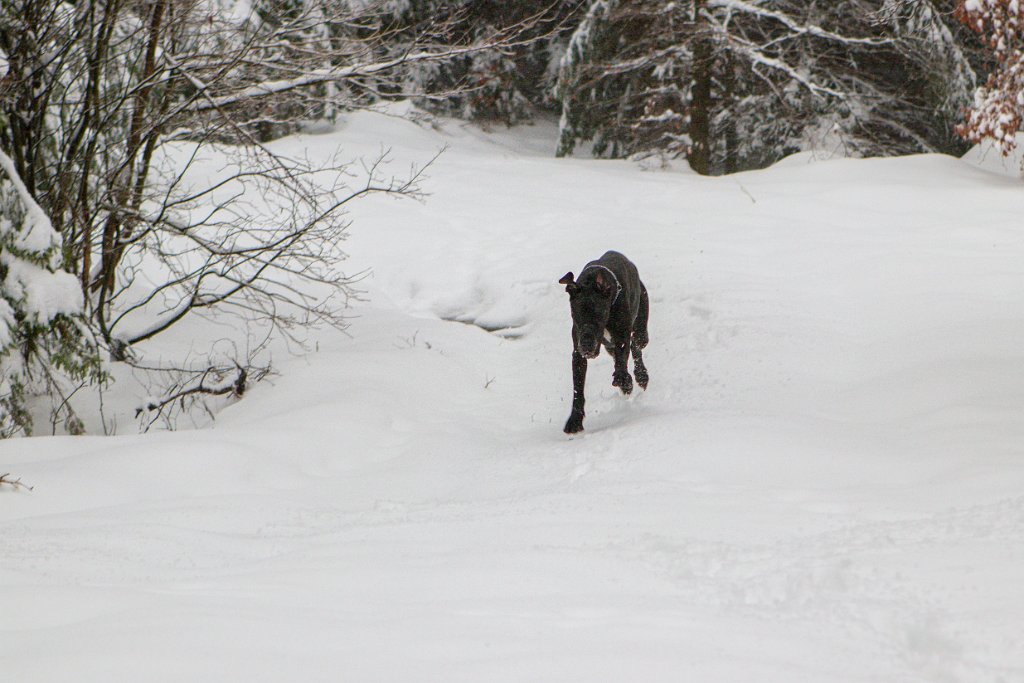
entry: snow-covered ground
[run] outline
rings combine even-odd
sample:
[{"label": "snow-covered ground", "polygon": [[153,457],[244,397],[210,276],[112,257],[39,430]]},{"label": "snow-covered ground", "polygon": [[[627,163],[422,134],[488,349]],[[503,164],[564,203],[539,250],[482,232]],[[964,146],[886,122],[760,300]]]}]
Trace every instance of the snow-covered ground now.
[{"label": "snow-covered ground", "polygon": [[[551,159],[551,130],[544,126],[488,134],[458,123],[419,127],[400,119],[366,113],[351,116],[333,132],[280,141],[284,149],[372,156],[387,142],[399,164],[426,161],[442,144],[450,147],[431,170],[426,204],[376,197],[355,207],[347,269],[373,268],[350,335],[321,334],[316,354],[274,357],[278,375],[223,412],[212,429],[135,436],[37,438],[0,443],[0,465],[36,489],[0,491],[0,678],[14,682],[205,681],[457,681],[1024,682],[1024,189],[1018,180],[943,156],[810,162],[799,156],[768,170],[712,179],[620,162]],[[612,386],[609,357],[590,363],[586,432],[572,439],[561,433],[571,398],[568,300],[557,279],[613,247],[635,260],[652,296],[649,390],[625,400]]]}]

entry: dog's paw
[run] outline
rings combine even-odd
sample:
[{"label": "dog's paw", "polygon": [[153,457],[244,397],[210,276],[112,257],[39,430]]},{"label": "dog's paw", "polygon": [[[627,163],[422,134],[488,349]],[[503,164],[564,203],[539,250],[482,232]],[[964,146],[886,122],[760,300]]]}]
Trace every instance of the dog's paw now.
[{"label": "dog's paw", "polygon": [[634,369],[634,373],[637,384],[644,390],[647,388],[649,380],[649,375],[645,369]]},{"label": "dog's paw", "polygon": [[623,394],[629,395],[633,389],[633,380],[627,371],[614,372],[612,387],[619,387]]},{"label": "dog's paw", "polygon": [[583,421],[584,415],[581,413],[577,413],[573,412],[570,416],[566,423],[563,431],[568,434],[574,434],[584,430]]}]

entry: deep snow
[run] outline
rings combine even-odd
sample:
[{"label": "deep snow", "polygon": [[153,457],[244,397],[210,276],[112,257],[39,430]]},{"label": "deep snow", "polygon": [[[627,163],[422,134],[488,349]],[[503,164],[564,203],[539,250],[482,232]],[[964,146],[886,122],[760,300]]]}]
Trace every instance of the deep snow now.
[{"label": "deep snow", "polygon": [[[389,143],[398,163],[419,162],[450,146],[430,172],[426,203],[374,198],[356,206],[346,269],[374,268],[349,336],[322,333],[314,355],[274,358],[280,375],[223,412],[212,429],[138,436],[38,438],[0,443],[0,468],[35,486],[33,492],[0,489],[0,671],[10,681],[777,681],[781,683],[867,681],[1023,681],[1024,671],[1024,190],[1018,181],[945,156],[809,162],[803,155],[764,171],[714,179],[639,168],[635,163],[550,158],[551,130],[545,126],[490,133],[452,122],[420,127],[398,118],[366,113],[349,116],[336,131],[281,140],[282,149],[370,156]],[[611,359],[590,363],[586,432],[573,439],[561,434],[570,399],[568,299],[556,280],[611,247],[632,257],[652,295],[649,391],[626,399],[611,387]]]}]

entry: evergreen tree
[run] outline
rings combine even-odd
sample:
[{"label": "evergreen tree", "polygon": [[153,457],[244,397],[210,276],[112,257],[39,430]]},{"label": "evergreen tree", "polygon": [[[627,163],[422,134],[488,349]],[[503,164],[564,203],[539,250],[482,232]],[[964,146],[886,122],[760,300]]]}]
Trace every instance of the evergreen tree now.
[{"label": "evergreen tree", "polygon": [[746,0],[592,0],[564,55],[557,89],[563,108],[560,153],[569,153],[582,141],[593,141],[593,152],[601,157],[660,152],[687,158],[699,173],[718,173],[763,166],[791,152],[809,148],[842,146],[848,155],[871,155],[927,151],[960,151],[951,126],[973,85],[973,70],[945,16],[932,0],[841,0],[824,4],[810,0],[781,0],[769,3]]},{"label": "evergreen tree", "polygon": [[35,394],[49,394],[54,422],[61,420],[69,433],[81,433],[84,428],[67,401],[69,383],[99,381],[102,377],[97,348],[81,318],[83,299],[77,279],[71,274],[57,268],[60,258],[60,240],[46,215],[35,201],[17,173],[12,159],[0,150],[0,438],[31,433],[33,427],[27,400]]}]

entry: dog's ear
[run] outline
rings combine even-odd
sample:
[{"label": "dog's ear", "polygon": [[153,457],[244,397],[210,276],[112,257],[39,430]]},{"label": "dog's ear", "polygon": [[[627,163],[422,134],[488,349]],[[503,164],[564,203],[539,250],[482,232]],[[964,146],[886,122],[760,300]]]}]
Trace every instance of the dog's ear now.
[{"label": "dog's ear", "polygon": [[601,270],[598,270],[594,281],[597,288],[602,295],[607,296],[611,294],[612,288],[611,284]]},{"label": "dog's ear", "polygon": [[570,271],[563,276],[559,281],[560,284],[566,285],[566,291],[571,293],[577,289],[577,286],[574,280],[574,274]]}]

